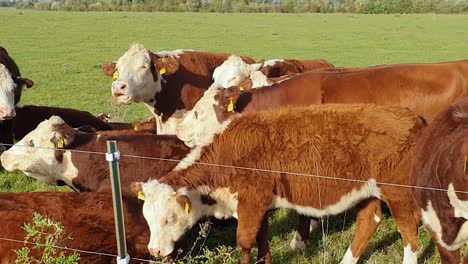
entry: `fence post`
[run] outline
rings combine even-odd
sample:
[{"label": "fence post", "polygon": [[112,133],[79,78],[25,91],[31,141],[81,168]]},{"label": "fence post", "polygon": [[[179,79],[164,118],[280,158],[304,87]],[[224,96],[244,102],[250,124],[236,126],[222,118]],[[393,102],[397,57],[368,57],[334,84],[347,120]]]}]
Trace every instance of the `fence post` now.
[{"label": "fence post", "polygon": [[125,227],[123,211],[123,206],[121,189],[120,176],[118,162],[120,158],[120,153],[117,149],[116,141],[107,141],[107,148],[106,159],[109,163],[109,168],[110,172],[113,202],[115,225],[117,244],[118,253],[117,262],[119,264],[128,264],[130,261],[130,257],[127,253],[126,241],[125,234]]}]

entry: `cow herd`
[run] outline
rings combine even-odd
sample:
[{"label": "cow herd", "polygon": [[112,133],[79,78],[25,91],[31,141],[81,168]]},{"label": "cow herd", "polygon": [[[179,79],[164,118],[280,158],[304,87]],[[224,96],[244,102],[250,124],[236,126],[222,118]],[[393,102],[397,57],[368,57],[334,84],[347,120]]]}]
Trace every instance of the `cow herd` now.
[{"label": "cow herd", "polygon": [[[1,164],[7,171],[20,171],[47,184],[68,186],[76,192],[64,193],[0,193],[1,238],[22,239],[25,233],[21,228],[37,211],[63,223],[73,239],[62,242],[65,247],[116,254],[110,191],[109,168],[103,156],[107,140],[116,140],[123,155],[119,162],[130,256],[143,259],[174,257],[182,246],[185,233],[204,218],[237,219],[237,243],[241,250],[241,263],[250,263],[252,247],[258,245],[257,261],[264,263],[272,263],[268,239],[268,210],[286,207],[300,213],[297,231],[289,246],[293,249],[304,249],[310,237],[310,231],[319,218],[342,213],[350,208],[357,208],[356,228],[352,242],[342,259],[342,264],[357,263],[383,219],[381,202],[387,205],[398,227],[403,243],[403,264],[417,263],[418,227],[422,222],[431,235],[444,263],[461,263],[460,249],[468,240],[468,110],[468,61],[421,64],[382,65],[364,68],[339,68],[324,60],[307,60],[277,59],[257,62],[250,57],[186,50],[152,52],[139,44],[133,44],[117,62],[103,64],[103,73],[114,78],[111,87],[113,97],[120,104],[144,103],[154,116],[146,122],[115,123],[105,115],[95,116],[80,110],[28,105],[16,108],[23,86],[31,87],[34,82],[21,76],[18,68],[5,49],[0,48],[0,139],[6,149],[1,156]],[[0,263],[9,263],[16,257],[12,251],[23,244],[0,241]],[[107,255],[96,255],[84,252],[81,256],[83,263],[109,263],[115,260]]]}]

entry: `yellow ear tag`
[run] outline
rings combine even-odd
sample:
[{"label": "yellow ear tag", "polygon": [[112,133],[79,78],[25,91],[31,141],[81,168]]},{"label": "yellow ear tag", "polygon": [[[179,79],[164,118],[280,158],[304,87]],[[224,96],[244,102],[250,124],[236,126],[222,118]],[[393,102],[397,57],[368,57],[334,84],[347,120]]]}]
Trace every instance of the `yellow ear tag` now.
[{"label": "yellow ear tag", "polygon": [[164,75],[166,73],[166,69],[164,67],[159,70],[160,75]]},{"label": "yellow ear tag", "polygon": [[136,126],[134,126],[133,130],[136,131],[138,131],[138,127]]},{"label": "yellow ear tag", "polygon": [[468,158],[466,155],[465,157],[464,168],[464,172],[467,173],[468,162]]},{"label": "yellow ear tag", "polygon": [[115,80],[119,78],[119,72],[116,70],[113,75],[113,79]]},{"label": "yellow ear tag", "polygon": [[56,146],[56,148],[61,149],[64,147],[64,140],[65,139],[61,138],[57,141]]},{"label": "yellow ear tag", "polygon": [[240,91],[244,91],[245,90],[241,85],[240,90]]},{"label": "yellow ear tag", "polygon": [[190,213],[190,205],[187,203],[185,203],[185,205],[184,210],[187,215]]},{"label": "yellow ear tag", "polygon": [[140,200],[144,201],[145,200],[145,196],[143,192],[139,191],[141,192],[138,192],[137,198]]},{"label": "yellow ear tag", "polygon": [[234,106],[233,99],[230,99],[230,102],[227,108],[227,112],[234,112]]}]

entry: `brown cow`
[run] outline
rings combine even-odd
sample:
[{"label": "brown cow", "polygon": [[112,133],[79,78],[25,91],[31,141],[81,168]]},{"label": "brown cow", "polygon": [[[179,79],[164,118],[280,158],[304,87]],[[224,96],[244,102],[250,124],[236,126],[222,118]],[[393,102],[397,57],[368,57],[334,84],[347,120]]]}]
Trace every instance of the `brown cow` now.
[{"label": "brown cow", "polygon": [[[122,131],[116,130],[96,132],[97,134],[87,133],[75,130],[68,125],[59,117],[54,116],[43,122],[36,128],[10,149],[2,154],[1,161],[5,169],[11,171],[19,170],[45,183],[61,185],[65,184],[78,191],[96,191],[101,192],[110,191],[110,182],[108,165],[103,154],[98,154],[107,152],[106,140],[116,140],[119,151],[124,155],[119,162],[123,192],[126,196],[129,192],[128,186],[134,181],[143,181],[152,178],[158,178],[173,169],[179,160],[183,159],[189,152],[188,148],[174,136],[167,136],[155,135],[145,131]],[[57,146],[59,140],[63,138],[62,145]],[[131,156],[141,156],[150,158],[140,158]],[[57,147],[61,149],[50,150]],[[23,146],[33,146],[31,148]]]},{"label": "brown cow", "polygon": [[110,130],[113,128],[94,115],[93,115],[86,111],[82,111],[68,108],[26,105],[21,107],[17,107],[16,110],[17,115],[14,121],[14,127],[13,132],[16,140],[20,140],[27,134],[36,128],[38,124],[54,115],[59,116],[68,124],[73,127],[78,127],[87,125],[93,127],[97,130]]},{"label": "brown cow", "polygon": [[[128,104],[134,102],[142,102],[152,109],[154,114],[157,116],[163,115],[163,119],[170,117],[176,110],[183,109],[191,109],[207,88],[211,85],[213,71],[231,55],[229,54],[221,54],[188,50],[178,50],[170,52],[158,52],[154,53],[148,50],[139,44],[133,44],[130,48],[118,61],[114,68],[110,67],[111,64],[107,64],[103,68],[104,73],[109,76],[114,76],[115,80],[112,84],[112,93],[119,103],[124,104]],[[242,57],[247,63],[254,63],[254,60],[248,57]]]},{"label": "brown cow", "polygon": [[8,144],[4,147],[9,148],[9,144],[13,144],[13,123],[11,119],[16,116],[15,107],[19,101],[21,96],[23,87],[25,86],[29,88],[33,86],[34,82],[29,79],[21,77],[20,71],[17,65],[13,59],[4,48],[0,46],[0,143]]},{"label": "brown cow", "polygon": [[[421,210],[423,222],[437,246],[443,263],[460,263],[460,247],[468,242],[468,189],[467,178],[468,170],[467,166],[468,148],[468,99],[464,99],[451,106],[437,117],[427,129],[417,146],[414,158],[412,175],[413,185],[424,188],[415,188],[413,192]],[[464,263],[468,262],[466,257]]]},{"label": "brown cow", "polygon": [[286,60],[280,59],[275,60],[271,60],[263,61],[263,67],[259,70],[263,73],[268,77],[277,77],[299,73],[306,72],[306,71],[323,69],[334,68],[335,66],[327,61],[322,59],[308,60],[304,60],[290,59]]},{"label": "brown cow", "polygon": [[[58,246],[107,254],[117,255],[117,244],[115,236],[114,218],[112,196],[108,194],[88,193],[38,192],[30,193],[0,193],[0,200],[0,247],[0,264],[12,264],[17,256],[12,250],[21,248],[25,246],[22,242],[27,232],[22,228],[24,223],[31,222],[35,212],[39,213],[63,224],[65,232],[64,239]],[[149,260],[151,257],[148,253],[146,246],[149,241],[149,231],[141,212],[141,206],[134,197],[133,199],[124,199],[124,207],[126,231],[126,236],[128,252],[131,257]],[[79,252],[81,258],[80,263],[106,264],[115,262],[116,257]],[[31,244],[27,246],[31,248],[31,254],[37,258],[41,252],[33,249]],[[73,254],[71,250],[63,250],[67,254]],[[6,241],[2,239],[13,239],[19,242]],[[147,263],[146,262],[136,261],[131,263]]]},{"label": "brown cow", "polygon": [[[404,253],[404,263],[416,263],[417,256],[418,230],[420,215],[412,201],[411,189],[380,183],[399,184],[409,184],[410,163],[415,142],[423,125],[418,116],[406,109],[389,106],[365,105],[325,105],[315,107],[291,108],[246,114],[229,122],[225,131],[214,138],[212,143],[204,147],[196,147],[185,161],[190,162],[199,157],[198,163],[172,172],[158,180],[135,186],[137,190],[142,188],[145,198],[143,212],[151,231],[149,249],[153,256],[164,256],[173,252],[173,242],[204,216],[214,216],[218,218],[238,217],[237,241],[242,250],[242,263],[249,263],[251,249],[257,237],[266,238],[268,227],[265,213],[271,208],[291,208],[302,214],[317,217],[338,214],[364,200],[371,198],[383,200],[387,203],[403,237]],[[380,209],[373,213],[368,211],[366,224],[358,223],[354,241],[344,258],[342,263],[356,263],[381,220]],[[264,240],[259,243],[259,258],[270,262],[268,242]],[[201,202],[202,195],[211,197],[215,202],[208,205]],[[223,166],[209,166],[205,164],[218,164]],[[312,175],[323,175],[319,179]]]},{"label": "brown cow", "polygon": [[468,60],[464,61],[432,64],[404,64],[372,67],[341,72],[317,71],[306,72],[267,87],[243,91],[238,86],[227,89],[214,88],[207,91],[204,96],[186,116],[177,129],[177,136],[190,146],[203,145],[211,141],[214,134],[219,133],[224,129],[224,121],[234,114],[239,113],[277,108],[287,105],[303,105],[337,103],[372,103],[386,105],[396,105],[409,108],[430,122],[440,111],[458,98],[468,95]]}]

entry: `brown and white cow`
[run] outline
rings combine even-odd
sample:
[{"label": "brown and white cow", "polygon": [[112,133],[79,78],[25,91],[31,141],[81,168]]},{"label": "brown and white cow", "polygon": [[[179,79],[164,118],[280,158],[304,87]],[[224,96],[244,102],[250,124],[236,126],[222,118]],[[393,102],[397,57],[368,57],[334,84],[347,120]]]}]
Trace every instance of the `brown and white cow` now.
[{"label": "brown and white cow", "polygon": [[[249,64],[245,62],[242,58],[236,55],[231,55],[231,56],[218,67],[217,67],[213,73],[213,83],[225,88],[241,85],[245,80],[250,79],[250,84],[248,88],[255,88],[265,86],[275,82],[274,78],[285,76],[289,76],[294,74],[312,70],[334,68],[334,65],[324,60],[287,60],[279,59],[267,60],[259,63]],[[241,86],[245,88],[245,84]]]},{"label": "brown and white cow", "polygon": [[[112,84],[112,93],[119,103],[124,104],[128,104],[134,102],[141,102],[147,105],[151,109],[155,115],[162,115],[166,118],[171,116],[176,110],[183,109],[191,109],[207,88],[211,85],[213,71],[228,58],[231,54],[221,54],[188,50],[178,50],[170,52],[158,52],[154,53],[148,50],[139,44],[133,44],[130,48],[118,61],[114,69],[108,63],[104,69],[106,75],[114,76],[115,80]],[[247,63],[254,63],[254,60],[248,57],[242,57]]]},{"label": "brown and white cow", "polygon": [[[414,188],[413,192],[421,211],[424,225],[428,230],[437,246],[443,263],[460,263],[460,247],[468,242],[468,164],[467,160],[468,154],[468,99],[464,99],[452,105],[438,116],[426,130],[417,146],[413,163],[412,179],[414,185],[421,188]],[[468,263],[468,258],[465,258],[464,263]]]},{"label": "brown and white cow", "polygon": [[22,77],[19,68],[13,59],[4,48],[0,46],[0,139],[1,143],[8,144],[4,147],[8,148],[9,144],[13,144],[13,122],[10,120],[16,116],[15,107],[19,101],[21,96],[23,87],[25,86],[29,88],[35,84],[32,80]]},{"label": "brown and white cow", "polygon": [[[249,263],[251,249],[257,236],[266,238],[268,227],[265,214],[270,208],[292,208],[301,214],[317,217],[338,214],[366,199],[381,199],[387,203],[403,237],[404,253],[404,263],[416,263],[420,213],[413,202],[411,189],[381,183],[398,184],[410,184],[410,162],[415,142],[423,125],[421,119],[409,110],[397,107],[370,105],[325,105],[316,107],[290,108],[246,114],[229,122],[225,131],[215,137],[212,143],[204,147],[197,147],[191,152],[198,152],[199,162],[172,172],[158,180],[134,186],[136,190],[142,190],[145,197],[143,212],[151,231],[149,250],[155,256],[165,256],[173,252],[173,243],[202,217],[213,216],[220,218],[238,217],[237,241],[242,250],[242,263]],[[367,212],[366,225],[358,224],[355,238],[342,263],[356,263],[379,224],[381,217],[379,209],[373,213]],[[270,262],[268,241],[259,242],[259,258]],[[201,202],[201,195],[210,196],[216,203],[206,205]],[[312,175],[324,176],[319,178]]]},{"label": "brown and white cow", "polygon": [[[30,193],[0,193],[0,200],[0,251],[0,264],[7,264],[13,263],[17,256],[14,251],[26,246],[30,249],[30,255],[40,259],[42,252],[33,248],[36,244],[26,245],[22,243],[27,232],[22,228],[24,224],[32,221],[35,213],[39,213],[61,223],[64,227],[64,239],[55,246],[71,248],[68,250],[60,250],[68,255],[73,253],[72,249],[95,252],[113,255],[99,255],[80,251],[80,263],[114,263],[117,253],[117,245],[115,234],[114,214],[111,194],[93,193],[41,192],[32,192]],[[141,212],[141,204],[134,198],[123,199],[126,230],[126,242],[129,255],[134,258],[150,259],[146,246],[149,240],[149,231]],[[147,263],[135,260],[131,263]],[[17,240],[18,242],[2,240],[7,239]]]},{"label": "brown and white cow", "polygon": [[303,105],[337,103],[372,103],[386,105],[396,105],[409,108],[430,122],[439,112],[457,99],[468,95],[468,60],[463,61],[429,64],[405,64],[381,66],[337,72],[327,71],[308,72],[297,75],[283,81],[261,89],[243,90],[238,87],[211,89],[204,96],[186,116],[177,129],[178,137],[192,147],[209,143],[215,134],[222,132],[229,117],[237,113],[247,113],[253,111],[272,109],[289,105]]},{"label": "brown and white cow", "polygon": [[[82,132],[74,129],[68,125],[59,117],[54,116],[38,124],[37,128],[28,134],[11,148],[1,155],[2,166],[7,170],[12,171],[18,170],[47,184],[60,185],[65,184],[78,191],[85,191],[110,192],[110,182],[108,165],[103,154],[98,154],[107,152],[106,140],[116,140],[118,148],[123,155],[119,162],[121,176],[122,192],[126,195],[130,193],[129,186],[132,181],[143,181],[153,178],[158,178],[172,170],[176,166],[178,161],[182,159],[189,153],[189,149],[179,140],[174,136],[155,135],[144,131],[122,130],[101,131],[96,134]],[[62,140],[61,146],[56,145]],[[140,158],[134,156],[142,156],[147,158]]]}]

